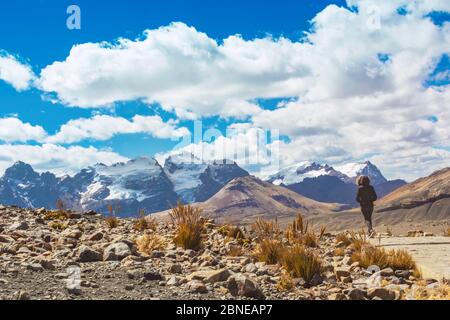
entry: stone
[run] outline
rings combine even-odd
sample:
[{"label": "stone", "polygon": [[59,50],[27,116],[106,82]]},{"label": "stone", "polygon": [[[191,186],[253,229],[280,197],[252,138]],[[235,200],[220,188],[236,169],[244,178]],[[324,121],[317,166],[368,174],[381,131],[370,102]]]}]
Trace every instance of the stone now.
[{"label": "stone", "polygon": [[227,281],[228,279],[231,275],[230,271],[228,269],[224,268],[216,271],[211,271],[211,273],[205,277],[204,281],[207,283],[209,283],[214,284],[214,283]]},{"label": "stone", "polygon": [[85,263],[102,261],[102,255],[101,253],[96,251],[85,245],[81,245],[79,249],[77,261]]},{"label": "stone", "polygon": [[9,231],[27,230],[29,229],[29,226],[27,222],[23,221],[15,223],[14,223],[9,227]]},{"label": "stone", "polygon": [[168,269],[170,270],[167,270],[171,273],[173,273],[177,274],[182,273],[182,266],[179,264],[171,264]]},{"label": "stone", "polygon": [[361,289],[355,288],[350,288],[352,289],[348,290],[348,293],[347,293],[351,301],[352,300],[365,300],[367,296],[367,295],[366,291]]},{"label": "stone", "polygon": [[327,298],[330,300],[349,300],[347,296],[345,294],[341,293],[333,293]]},{"label": "stone", "polygon": [[102,232],[96,232],[91,235],[90,234],[89,240],[92,241],[98,241],[102,240],[104,236]]},{"label": "stone", "polygon": [[259,270],[258,269],[254,263],[250,263],[248,264],[244,267],[244,271],[248,273],[255,273]]},{"label": "stone", "polygon": [[386,268],[380,271],[381,276],[386,277],[390,277],[394,275],[394,272],[392,268]]},{"label": "stone", "polygon": [[114,243],[110,245],[104,250],[103,259],[105,261],[120,261],[130,255],[131,255],[131,251],[129,247],[126,243],[122,242],[117,242],[119,243]]},{"label": "stone", "polygon": [[192,280],[186,284],[188,291],[192,292],[193,293],[199,293],[203,294],[208,292],[207,288],[204,283],[199,280]]},{"label": "stone", "polygon": [[335,273],[338,280],[341,280],[342,278],[346,278],[350,277],[351,274],[348,268],[335,268]]},{"label": "stone", "polygon": [[247,297],[257,299],[264,299],[266,298],[261,290],[253,281],[242,274],[236,274],[228,278],[227,287],[229,291],[233,296],[238,297]]},{"label": "stone", "polygon": [[370,299],[379,298],[383,300],[395,300],[396,296],[395,292],[391,290],[384,288],[378,287],[380,288],[369,288],[367,292],[367,295]]},{"label": "stone", "polygon": [[148,270],[143,274],[144,280],[149,281],[163,281],[164,279],[164,277],[158,272],[154,270]]},{"label": "stone", "polygon": [[400,277],[406,279],[408,279],[411,274],[409,270],[396,270],[394,274],[396,275],[394,276]]},{"label": "stone", "polygon": [[40,272],[44,271],[44,269],[40,263],[32,263],[27,265],[27,269],[35,272]]}]

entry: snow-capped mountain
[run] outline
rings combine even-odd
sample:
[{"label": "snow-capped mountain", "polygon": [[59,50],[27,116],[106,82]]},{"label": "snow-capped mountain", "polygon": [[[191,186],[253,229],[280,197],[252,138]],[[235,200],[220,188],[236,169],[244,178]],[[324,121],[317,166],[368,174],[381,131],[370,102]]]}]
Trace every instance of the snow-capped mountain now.
[{"label": "snow-capped mountain", "polygon": [[285,185],[287,186],[303,182],[307,178],[316,178],[322,176],[333,176],[343,180],[345,180],[349,178],[329,165],[324,165],[318,164],[314,162],[301,162],[301,163],[287,167],[281,170],[277,173],[265,179],[275,185]]},{"label": "snow-capped mountain", "polygon": [[378,185],[384,183],[388,181],[383,175],[379,169],[369,161],[361,163],[349,163],[341,166],[337,166],[335,169],[350,178],[355,180],[359,176],[363,175],[369,177],[373,185]]},{"label": "snow-capped mountain", "polygon": [[205,201],[217,193],[220,189],[234,178],[247,176],[250,174],[241,168],[234,162],[228,160],[207,162],[202,161],[191,154],[182,153],[172,156],[166,159],[164,169],[174,186],[174,190],[181,198],[185,202],[189,203]]},{"label": "snow-capped mountain", "polygon": [[368,161],[360,163],[350,163],[336,167],[309,162],[302,162],[282,169],[277,173],[267,178],[266,180],[276,185],[282,185],[293,191],[317,201],[332,203],[340,203],[352,206],[356,206],[355,194],[357,189],[356,182],[356,178],[361,175],[369,176],[378,193],[380,198],[386,195],[407,183],[401,180],[388,181],[377,167]]},{"label": "snow-capped mountain", "polygon": [[20,162],[7,169],[4,175],[0,180],[0,203],[7,205],[13,205],[36,208],[41,207],[54,208],[57,200],[61,198],[67,207],[78,210],[93,210],[106,213],[109,205],[119,209],[116,214],[122,216],[134,216],[142,209],[149,213],[165,210],[176,204],[178,200],[189,203],[203,201],[212,196],[231,180],[238,177],[247,176],[248,172],[240,168],[237,164],[224,161],[219,162],[203,163],[197,160],[193,163],[186,154],[167,159],[164,169],[155,159],[140,158],[124,163],[119,163],[109,166],[98,164],[82,170],[74,176],[57,177],[51,173],[36,173],[30,165]]}]

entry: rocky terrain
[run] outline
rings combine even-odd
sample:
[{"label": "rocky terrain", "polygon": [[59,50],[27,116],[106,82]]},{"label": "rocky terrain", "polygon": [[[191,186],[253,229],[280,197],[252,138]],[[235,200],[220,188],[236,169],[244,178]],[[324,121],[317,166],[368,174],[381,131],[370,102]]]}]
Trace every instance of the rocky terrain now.
[{"label": "rocky terrain", "polygon": [[[362,300],[367,299],[401,299],[414,298],[419,289],[423,298],[428,297],[424,292],[436,290],[447,295],[448,288],[431,279],[420,282],[414,274],[414,270],[385,268],[374,276],[352,259],[357,243],[348,242],[346,236],[328,234],[322,230],[321,234],[314,234],[315,244],[306,249],[320,261],[320,271],[307,282],[302,278],[291,276],[280,265],[263,262],[260,253],[263,244],[261,233],[254,229],[238,229],[217,225],[211,220],[204,224],[202,244],[196,251],[176,246],[173,241],[178,227],[168,223],[158,223],[151,219],[122,219],[106,218],[94,212],[83,213],[24,209],[1,206],[0,211],[0,299],[134,299],[293,299],[297,300],[308,299]],[[294,234],[291,232],[276,243],[288,243]],[[277,231],[276,237],[283,233]]]}]

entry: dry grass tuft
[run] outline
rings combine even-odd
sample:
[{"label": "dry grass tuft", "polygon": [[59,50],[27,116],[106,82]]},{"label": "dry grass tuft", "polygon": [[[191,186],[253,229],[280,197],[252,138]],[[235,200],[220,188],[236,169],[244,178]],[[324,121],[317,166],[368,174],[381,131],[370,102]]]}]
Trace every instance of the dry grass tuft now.
[{"label": "dry grass tuft", "polygon": [[278,238],[280,235],[280,228],[277,219],[273,221],[258,219],[252,226],[252,228],[257,235],[258,239],[273,238]]},{"label": "dry grass tuft", "polygon": [[288,225],[286,233],[286,238],[292,243],[293,243],[297,242],[299,238],[308,233],[309,223],[307,222],[305,223],[301,214],[298,214],[296,218],[294,220],[290,225]]},{"label": "dry grass tuft", "polygon": [[337,248],[333,251],[333,255],[336,256],[345,256],[345,250],[342,248]]},{"label": "dry grass tuft", "polygon": [[444,231],[444,236],[449,237],[450,237],[450,227],[449,227],[445,230]]},{"label": "dry grass tuft", "polygon": [[51,228],[55,230],[62,231],[68,228],[68,224],[60,221],[52,221],[47,225]]},{"label": "dry grass tuft", "polygon": [[313,252],[309,251],[302,246],[296,245],[286,251],[283,257],[283,265],[290,275],[294,277],[300,277],[309,285],[315,276],[321,274],[323,270],[321,261],[319,259]]},{"label": "dry grass tuft", "polygon": [[414,260],[410,254],[405,250],[391,250],[388,255],[389,257],[389,265],[392,269],[397,270],[416,270],[417,268],[416,264]]},{"label": "dry grass tuft", "polygon": [[362,250],[354,252],[351,258],[352,262],[359,262],[360,266],[364,268],[367,268],[371,266],[377,266],[382,269],[387,268],[389,264],[388,254],[384,248],[379,248],[371,246],[365,246]]},{"label": "dry grass tuft", "polygon": [[154,218],[148,217],[147,218],[144,210],[140,210],[139,215],[141,216],[135,221],[134,225],[134,229],[138,231],[153,230],[154,232],[157,228],[157,222]]},{"label": "dry grass tuft", "polygon": [[369,244],[367,240],[367,239],[366,235],[364,231],[361,231],[357,233],[355,232],[350,232],[349,234],[349,238],[348,238],[350,242],[352,247],[357,251],[361,251],[363,247]]},{"label": "dry grass tuft", "polygon": [[447,283],[443,283],[438,286],[434,288],[427,288],[426,282],[419,282],[411,289],[407,292],[407,298],[415,300],[446,300],[446,301],[450,300],[450,287]]},{"label": "dry grass tuft", "polygon": [[119,219],[118,219],[114,216],[108,216],[110,217],[106,217],[105,220],[106,225],[111,229],[117,228],[119,225]]},{"label": "dry grass tuft", "polygon": [[258,246],[256,252],[256,257],[259,261],[264,262],[271,265],[276,264],[281,262],[285,251],[286,250],[282,243],[279,240],[266,238],[261,241]]},{"label": "dry grass tuft", "polygon": [[56,211],[49,211],[45,212],[43,219],[46,220],[65,220],[69,218],[69,216],[67,212],[58,210]]},{"label": "dry grass tuft", "polygon": [[157,235],[151,234],[146,234],[142,236],[141,236],[136,239],[136,245],[139,252],[148,255],[157,250],[161,250],[165,249],[166,245],[166,244],[163,237]]},{"label": "dry grass tuft", "polygon": [[204,231],[205,227],[205,220],[202,216],[202,210],[196,206],[196,208],[190,205],[183,205],[179,202],[177,206],[170,211],[170,216],[174,225],[175,225],[177,229],[176,234],[173,240],[176,245],[182,247],[186,249],[198,250],[201,246],[202,242],[202,235]]},{"label": "dry grass tuft", "polygon": [[283,292],[290,291],[294,289],[295,288],[295,284],[292,278],[289,274],[283,272],[278,282],[277,287],[278,291]]},{"label": "dry grass tuft", "polygon": [[341,243],[345,246],[349,246],[352,243],[350,239],[346,234],[347,233],[340,233],[336,235],[336,243]]}]

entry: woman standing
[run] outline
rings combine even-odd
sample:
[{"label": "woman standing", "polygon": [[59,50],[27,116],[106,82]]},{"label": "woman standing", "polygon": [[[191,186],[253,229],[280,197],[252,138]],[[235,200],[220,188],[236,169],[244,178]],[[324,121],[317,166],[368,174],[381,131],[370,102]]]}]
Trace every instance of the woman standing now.
[{"label": "woman standing", "polygon": [[372,216],[374,209],[374,203],[377,199],[377,195],[373,186],[370,185],[370,181],[369,177],[365,176],[361,176],[357,178],[358,190],[356,200],[361,206],[361,210],[368,228],[369,237],[373,237],[375,234],[372,223]]}]

